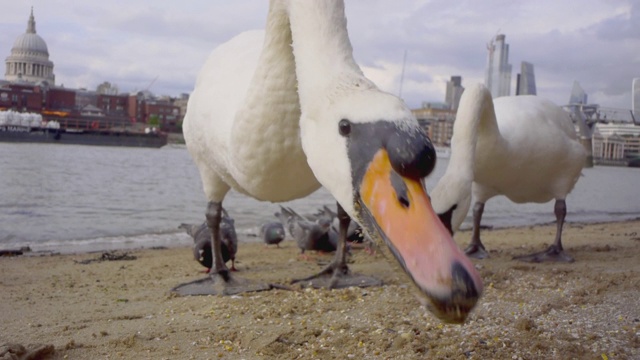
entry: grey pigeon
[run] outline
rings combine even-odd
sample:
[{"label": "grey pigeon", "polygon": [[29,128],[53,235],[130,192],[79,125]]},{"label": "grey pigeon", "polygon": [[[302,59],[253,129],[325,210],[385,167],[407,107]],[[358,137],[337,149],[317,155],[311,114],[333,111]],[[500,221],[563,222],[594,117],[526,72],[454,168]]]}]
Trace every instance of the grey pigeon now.
[{"label": "grey pigeon", "polygon": [[267,245],[275,245],[279,248],[279,243],[285,239],[286,235],[284,227],[282,223],[273,221],[263,224],[260,229],[260,236]]},{"label": "grey pigeon", "polygon": [[[212,239],[211,234],[205,220],[201,225],[189,224],[181,224],[179,228],[184,229],[194,240],[194,244],[193,251],[194,257],[200,264],[209,269],[213,266],[212,247]],[[220,224],[220,229],[222,253],[222,258],[225,263],[231,260],[232,264],[230,270],[236,271],[235,264],[235,258],[237,251],[237,245],[238,241],[233,220],[223,208],[223,213]]]},{"label": "grey pigeon", "polygon": [[308,250],[331,252],[336,250],[338,239],[338,233],[332,229],[330,220],[324,219],[319,223],[310,220],[298,214],[290,208],[281,207],[281,212],[278,216],[287,228],[301,250],[301,254]]},{"label": "grey pigeon", "polygon": [[[339,220],[336,212],[332,211],[326,204],[323,208],[318,210],[314,215],[317,220],[315,221],[320,221],[320,219],[328,219],[331,223],[334,230],[339,233]],[[354,221],[350,221],[349,226],[347,232],[347,241],[355,243],[362,243],[364,239],[364,233],[362,229],[359,224]]]}]

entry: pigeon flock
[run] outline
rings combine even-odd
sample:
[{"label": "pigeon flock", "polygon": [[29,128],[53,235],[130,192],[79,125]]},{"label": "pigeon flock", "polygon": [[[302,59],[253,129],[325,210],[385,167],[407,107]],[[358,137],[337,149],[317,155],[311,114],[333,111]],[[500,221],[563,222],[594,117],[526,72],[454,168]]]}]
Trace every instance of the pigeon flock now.
[{"label": "pigeon flock", "polygon": [[[290,208],[281,206],[280,211],[275,213],[275,220],[262,223],[259,227],[257,235],[266,246],[275,245],[276,247],[287,238],[294,240],[300,250],[301,257],[306,258],[305,251],[313,251],[329,253],[335,251],[338,244],[339,230],[339,223],[336,212],[325,205],[312,215],[302,215]],[[195,260],[205,267],[208,273],[213,264],[211,251],[212,243],[211,234],[206,221],[199,224],[182,224],[178,227],[183,230],[194,239],[193,252]],[[231,261],[230,271],[236,271],[235,264],[235,258],[238,246],[238,240],[233,220],[223,208],[220,226],[220,233],[222,241],[222,256],[225,263]],[[351,244],[357,244],[370,243],[357,223],[352,221],[348,229],[347,238]],[[369,244],[365,249],[369,250]]]}]

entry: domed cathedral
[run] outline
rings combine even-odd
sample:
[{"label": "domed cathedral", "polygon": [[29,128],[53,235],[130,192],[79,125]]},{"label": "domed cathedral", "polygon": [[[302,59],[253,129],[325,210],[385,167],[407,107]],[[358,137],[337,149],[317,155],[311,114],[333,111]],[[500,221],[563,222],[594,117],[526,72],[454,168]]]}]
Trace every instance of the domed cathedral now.
[{"label": "domed cathedral", "polygon": [[5,61],[6,65],[5,80],[12,82],[26,82],[51,86],[55,85],[55,76],[53,72],[53,62],[49,60],[49,54],[47,45],[43,38],[36,33],[36,25],[32,8],[28,22],[26,32],[18,37],[15,41],[11,50],[11,55],[7,57]]}]

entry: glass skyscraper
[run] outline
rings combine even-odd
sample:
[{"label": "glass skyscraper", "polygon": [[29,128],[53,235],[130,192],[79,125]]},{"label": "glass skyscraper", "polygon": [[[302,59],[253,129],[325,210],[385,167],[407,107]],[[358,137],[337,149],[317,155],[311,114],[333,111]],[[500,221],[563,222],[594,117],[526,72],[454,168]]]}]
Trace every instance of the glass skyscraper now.
[{"label": "glass skyscraper", "polygon": [[571,105],[581,104],[582,105],[586,105],[588,97],[586,93],[577,81],[574,81],[572,89],[570,96],[569,103]]},{"label": "glass skyscraper", "polygon": [[510,87],[512,66],[508,62],[509,45],[505,43],[505,34],[498,34],[487,46],[488,52],[487,67],[485,77],[485,85],[490,91],[494,98],[510,95]]},{"label": "glass skyscraper", "polygon": [[461,84],[462,80],[462,76],[451,76],[451,80],[447,82],[446,92],[445,97],[445,103],[448,104],[451,110],[456,110],[459,104],[460,98],[464,90]]},{"label": "glass skyscraper", "polygon": [[521,71],[517,78],[516,95],[537,95],[534,71],[534,67],[531,63],[523,61],[521,64]]}]

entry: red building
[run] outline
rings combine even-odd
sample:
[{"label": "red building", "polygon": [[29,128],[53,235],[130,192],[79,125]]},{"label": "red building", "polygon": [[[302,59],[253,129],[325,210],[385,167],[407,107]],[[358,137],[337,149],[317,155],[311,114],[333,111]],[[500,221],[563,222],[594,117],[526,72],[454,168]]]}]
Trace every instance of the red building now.
[{"label": "red building", "polygon": [[114,95],[98,94],[96,100],[96,107],[101,108],[106,115],[115,116],[127,116],[128,98],[129,98],[128,94]]},{"label": "red building", "polygon": [[69,112],[73,111],[76,107],[76,91],[71,89],[61,88],[47,88],[43,108],[47,110],[60,111],[65,111]]},{"label": "red building", "polygon": [[128,105],[127,114],[135,122],[147,124],[156,122],[162,131],[171,132],[179,132],[182,119],[180,112],[180,107],[174,104],[172,99],[159,99],[154,97],[148,92],[140,92],[128,96]]},{"label": "red building", "polygon": [[11,109],[22,112],[41,112],[43,101],[43,94],[40,87],[29,84],[8,84],[0,87],[0,109],[3,110]]}]

